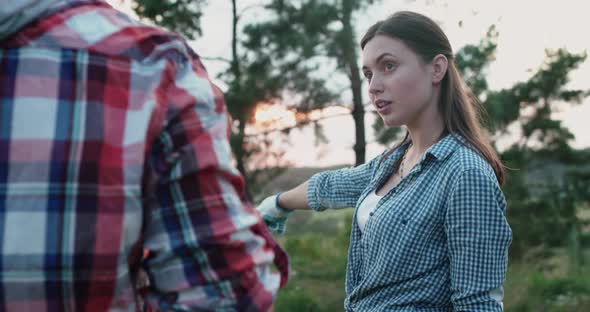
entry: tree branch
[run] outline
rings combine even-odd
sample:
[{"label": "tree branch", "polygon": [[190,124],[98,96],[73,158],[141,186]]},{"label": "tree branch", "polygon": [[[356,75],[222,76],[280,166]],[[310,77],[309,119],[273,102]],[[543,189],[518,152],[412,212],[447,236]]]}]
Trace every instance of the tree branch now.
[{"label": "tree branch", "polygon": [[347,113],[342,113],[333,115],[325,116],[319,118],[313,119],[298,123],[293,126],[285,127],[277,129],[273,129],[260,132],[252,134],[245,135],[245,137],[256,137],[266,135],[271,133],[287,131],[303,126],[309,124],[320,121],[332,118],[346,116],[350,116],[350,113],[346,112]]},{"label": "tree branch", "polygon": [[230,64],[231,62],[231,60],[221,57],[214,57],[200,56],[200,59],[210,61],[219,61],[224,62]]},{"label": "tree branch", "polygon": [[252,4],[254,5],[250,5],[241,10],[241,12],[237,15],[237,19],[240,19],[243,14],[247,11],[257,7],[264,8],[264,5],[262,4]]}]

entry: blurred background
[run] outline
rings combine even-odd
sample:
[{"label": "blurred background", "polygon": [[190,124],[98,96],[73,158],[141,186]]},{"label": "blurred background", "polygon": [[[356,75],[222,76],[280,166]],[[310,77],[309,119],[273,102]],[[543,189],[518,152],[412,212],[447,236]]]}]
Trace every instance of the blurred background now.
[{"label": "blurred background", "polygon": [[[586,58],[590,43],[584,34],[590,27],[587,15],[590,4],[586,1],[484,0],[290,0],[109,0],[116,8],[185,36],[200,56],[216,84],[222,89],[233,120],[232,146],[237,166],[247,179],[247,194],[255,204],[266,196],[294,187],[319,171],[365,163],[401,138],[404,130],[385,128],[368,100],[367,84],[360,76],[360,39],[367,27],[399,10],[417,11],[436,20],[450,39],[463,77],[484,108],[483,122],[507,169],[507,181],[503,188],[508,204],[507,218],[514,232],[504,298],[506,311],[590,311],[590,83],[590,65]],[[275,311],[341,311],[344,297],[344,279],[352,209],[318,213],[297,213],[289,222],[287,234],[278,238],[291,256],[293,274],[290,283],[279,296]]]}]

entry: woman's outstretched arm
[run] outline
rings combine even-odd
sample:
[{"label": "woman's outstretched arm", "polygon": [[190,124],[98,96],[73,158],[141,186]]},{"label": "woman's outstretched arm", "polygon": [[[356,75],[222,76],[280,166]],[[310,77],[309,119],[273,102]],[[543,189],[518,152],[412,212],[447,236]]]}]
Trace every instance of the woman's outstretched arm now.
[{"label": "woman's outstretched arm", "polygon": [[309,180],[308,180],[294,188],[279,194],[280,195],[277,200],[278,206],[284,209],[291,210],[308,210],[310,209],[307,197],[307,192],[309,184]]}]

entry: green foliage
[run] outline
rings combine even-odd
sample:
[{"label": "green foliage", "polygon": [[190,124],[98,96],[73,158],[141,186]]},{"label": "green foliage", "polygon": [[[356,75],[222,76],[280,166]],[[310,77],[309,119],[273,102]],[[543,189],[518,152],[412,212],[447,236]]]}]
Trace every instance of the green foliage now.
[{"label": "green foliage", "polygon": [[492,132],[504,132],[508,126],[520,116],[520,105],[516,96],[511,90],[498,90],[500,91],[488,92],[484,106],[489,117],[485,124]]},{"label": "green foliage", "polygon": [[136,0],[133,7],[134,11],[140,16],[148,19],[174,32],[180,33],[189,38],[194,39],[202,34],[200,23],[200,19],[202,15],[202,7],[206,4],[206,0]]},{"label": "green foliage", "polygon": [[[491,114],[493,125],[492,129],[499,130],[508,126],[511,122],[519,121],[525,138],[522,142],[526,145],[531,142],[536,142],[536,150],[555,153],[569,149],[569,143],[574,137],[567,129],[562,126],[561,122],[552,118],[552,112],[560,105],[578,103],[586,96],[587,90],[569,90],[564,88],[569,81],[568,75],[574,70],[586,59],[586,54],[574,54],[562,49],[555,51],[546,51],[546,60],[539,70],[527,81],[518,83],[511,88],[495,92],[489,92],[485,102],[485,106]],[[521,109],[527,109],[527,116],[520,116]]]},{"label": "green foliage", "polygon": [[400,127],[389,127],[385,125],[382,118],[375,112],[375,121],[372,126],[375,134],[375,140],[383,145],[388,145],[395,141],[400,139],[402,132]]},{"label": "green foliage", "polygon": [[590,277],[568,277],[564,278],[548,279],[541,274],[534,274],[532,281],[531,292],[547,301],[555,301],[559,296],[578,294],[590,294]]},{"label": "green foliage", "polygon": [[[495,53],[497,46],[498,33],[492,25],[486,35],[478,45],[467,45],[456,53],[455,60],[459,70],[474,95],[483,103],[488,115],[484,123],[492,132],[505,132],[507,127],[514,122],[520,122],[524,138],[521,142],[526,145],[531,142],[535,142],[536,150],[553,153],[562,156],[570,151],[568,142],[575,138],[573,134],[562,126],[561,121],[552,118],[552,112],[564,102],[571,103],[580,103],[588,94],[588,90],[570,90],[564,88],[569,81],[568,75],[574,70],[586,59],[586,54],[573,54],[561,48],[555,51],[547,50],[545,61],[539,70],[527,81],[518,83],[510,88],[497,91],[489,90],[486,77],[489,65],[495,58]],[[527,118],[521,115],[522,109],[528,109]]]},{"label": "green foliage", "polygon": [[[500,155],[508,168],[506,183],[503,188],[508,204],[507,216],[513,230],[514,240],[511,249],[511,256],[515,258],[521,257],[529,248],[543,246],[562,246],[567,243],[567,235],[555,235],[555,233],[569,233],[571,229],[580,226],[576,208],[588,200],[588,170],[581,174],[564,172],[565,177],[552,181],[546,180],[539,184],[529,179],[530,173],[550,164],[584,164],[588,159],[584,154],[573,150],[568,144],[575,136],[560,121],[553,118],[553,112],[560,106],[580,102],[589,92],[585,90],[568,90],[566,86],[570,72],[576,69],[586,58],[586,54],[573,54],[561,49],[554,51],[546,51],[546,60],[530,79],[516,84],[512,88],[495,91],[489,90],[486,78],[486,71],[490,63],[494,60],[498,34],[492,25],[484,39],[477,45],[469,45],[459,50],[456,56],[456,63],[462,75],[474,94],[484,104],[488,119],[483,122],[492,133],[505,133],[509,125],[516,123],[520,125],[523,137]],[[530,193],[531,187],[536,192]],[[521,114],[526,109],[526,115]]]},{"label": "green foliage", "polygon": [[487,73],[486,71],[492,61],[495,60],[495,54],[497,46],[498,33],[493,24],[488,30],[486,36],[482,39],[478,45],[469,44],[460,49],[455,56],[455,62],[462,77],[470,88],[475,97],[479,98],[488,90],[488,86],[486,77]]},{"label": "green foliage", "polygon": [[313,312],[322,311],[321,306],[315,296],[298,287],[292,286],[294,284],[289,284],[289,285],[280,292],[279,292],[277,300],[274,306],[274,310],[277,311],[293,312],[306,311]]},{"label": "green foliage", "polygon": [[535,103],[541,100],[576,100],[577,103],[582,99],[581,96],[585,93],[581,90],[563,90],[563,87],[570,81],[568,77],[571,71],[577,68],[586,58],[586,54],[573,54],[563,49],[559,49],[555,51],[546,50],[546,58],[544,63],[540,69],[525,83],[519,83],[512,88],[513,92],[518,96],[521,102],[530,104]]},{"label": "green foliage", "polygon": [[273,1],[265,7],[272,16],[268,21],[250,24],[243,27],[246,38],[243,43],[248,52],[247,57],[259,63],[263,59],[264,67],[264,75],[257,75],[257,78],[265,77],[265,81],[272,81],[275,91],[274,96],[280,97],[280,92],[297,95],[291,102],[300,112],[308,112],[314,109],[321,108],[333,101],[336,97],[335,93],[326,87],[325,79],[314,78],[310,73],[316,72],[319,65],[316,61],[319,56],[325,55],[325,49],[320,43],[329,39],[333,34],[329,26],[330,22],[336,20],[337,12],[328,4],[316,1],[296,2]]},{"label": "green foliage", "polygon": [[285,248],[290,256],[292,273],[288,286],[280,292],[276,304],[275,310],[289,312],[309,311],[322,312],[341,311],[343,307],[345,275],[348,245],[352,219],[352,209],[326,212],[321,214],[313,213],[304,213],[296,214],[289,223],[285,237],[281,237],[281,243]]},{"label": "green foliage", "polygon": [[511,308],[510,311],[522,312],[545,311],[586,311],[590,310],[590,279],[588,275],[552,278],[548,278],[542,273],[535,272],[531,274],[528,285],[527,294],[523,301]]},{"label": "green foliage", "polygon": [[[584,153],[577,153],[571,150],[567,157],[563,157],[532,151],[524,147],[514,146],[502,154],[503,160],[508,167],[521,169],[508,169],[506,183],[503,188],[508,204],[507,216],[513,231],[514,237],[510,252],[511,258],[518,259],[526,255],[527,251],[532,249],[564,246],[569,244],[567,233],[581,229],[584,224],[579,218],[580,210],[590,203],[590,167],[584,165],[588,163]],[[566,169],[563,173],[556,175],[552,174],[552,168],[565,161],[572,165],[579,164],[578,168]],[[579,239],[583,245],[586,236],[582,233]],[[555,235],[562,232],[564,235]]]},{"label": "green foliage", "polygon": [[517,259],[523,256],[530,248],[539,246],[550,247],[556,247],[565,245],[568,241],[568,235],[556,235],[556,233],[569,233],[571,229],[577,225],[576,206],[570,201],[565,200],[565,195],[560,187],[554,186],[555,190],[544,193],[538,198],[529,198],[531,199],[513,197],[508,199],[509,208],[507,214],[513,233],[513,241],[510,252],[511,259]]}]

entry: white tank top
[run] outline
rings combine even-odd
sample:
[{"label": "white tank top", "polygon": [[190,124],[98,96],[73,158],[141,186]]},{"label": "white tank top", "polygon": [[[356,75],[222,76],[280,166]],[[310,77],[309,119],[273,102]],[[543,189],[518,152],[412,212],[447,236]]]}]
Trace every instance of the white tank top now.
[{"label": "white tank top", "polygon": [[359,206],[357,213],[357,222],[362,233],[364,233],[364,229],[372,211],[376,208],[378,202],[383,196],[377,195],[375,190],[366,196]]}]

